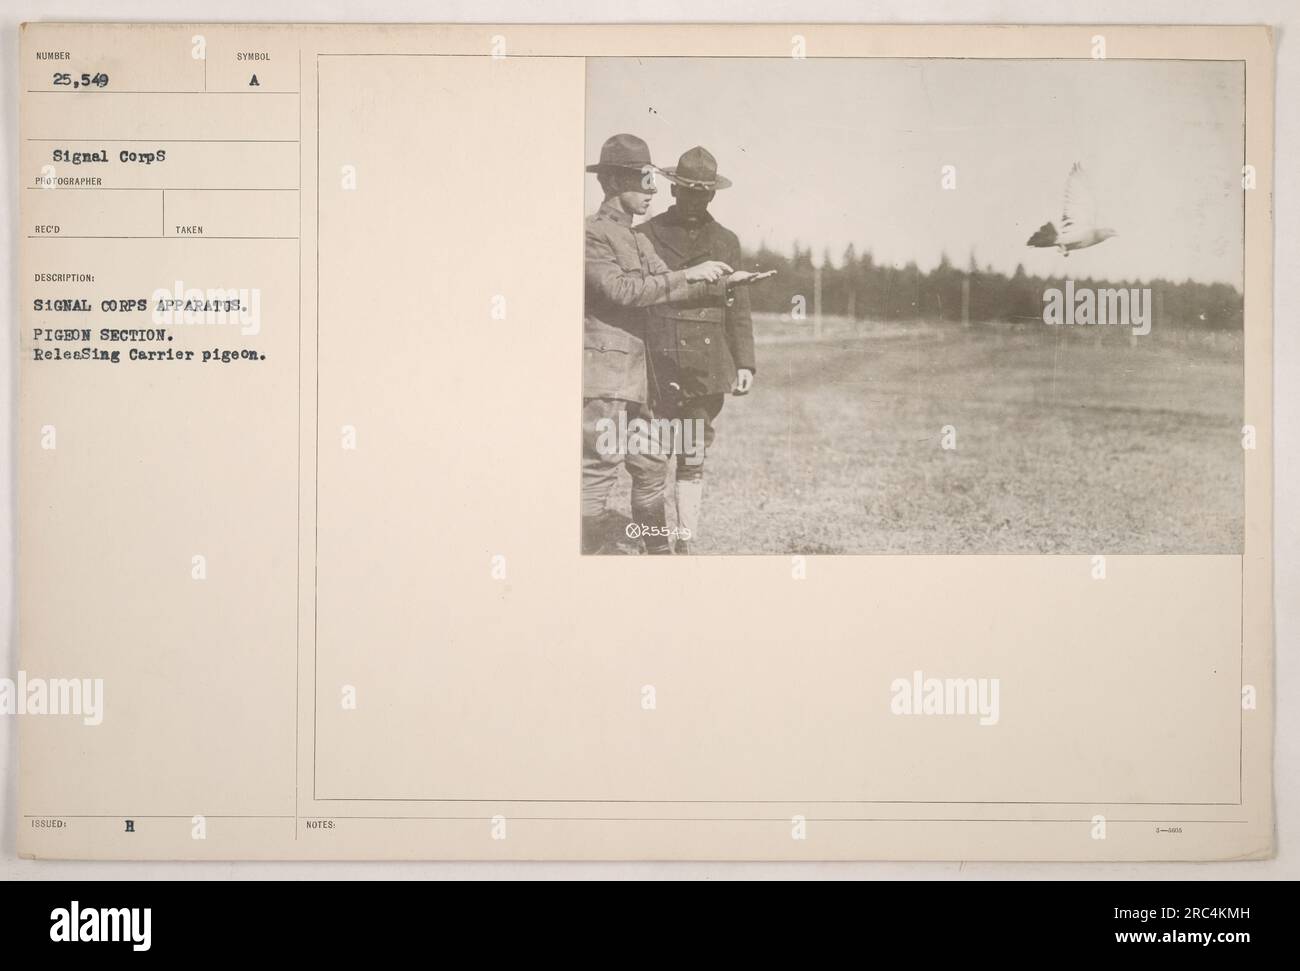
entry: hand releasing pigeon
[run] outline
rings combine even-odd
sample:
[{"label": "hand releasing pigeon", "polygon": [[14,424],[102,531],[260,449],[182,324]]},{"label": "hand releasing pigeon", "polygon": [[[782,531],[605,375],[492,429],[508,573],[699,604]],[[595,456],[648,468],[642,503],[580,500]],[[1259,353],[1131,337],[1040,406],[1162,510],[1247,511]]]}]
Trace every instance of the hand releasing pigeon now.
[{"label": "hand releasing pigeon", "polygon": [[1026,245],[1038,247],[1057,247],[1061,254],[1068,257],[1069,251],[1089,247],[1117,234],[1114,229],[1096,227],[1095,201],[1082,168],[1077,161],[1073,166],[1066,182],[1063,212],[1060,230],[1051,221],[1043,225],[1028,240]]}]

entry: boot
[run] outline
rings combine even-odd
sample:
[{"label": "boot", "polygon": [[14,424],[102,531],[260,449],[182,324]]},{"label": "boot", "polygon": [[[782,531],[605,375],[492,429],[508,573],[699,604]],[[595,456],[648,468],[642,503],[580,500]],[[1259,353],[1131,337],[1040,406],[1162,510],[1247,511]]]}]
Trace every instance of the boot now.
[{"label": "boot", "polygon": [[702,502],[702,479],[683,479],[679,478],[676,483],[675,494],[676,499],[677,525],[683,536],[678,540],[678,553],[690,553],[690,544],[698,538],[698,534]]},{"label": "boot", "polygon": [[652,555],[668,555],[673,552],[667,534],[665,511],[662,501],[650,509],[633,508],[633,520],[642,525],[645,530],[643,537],[645,553]]}]

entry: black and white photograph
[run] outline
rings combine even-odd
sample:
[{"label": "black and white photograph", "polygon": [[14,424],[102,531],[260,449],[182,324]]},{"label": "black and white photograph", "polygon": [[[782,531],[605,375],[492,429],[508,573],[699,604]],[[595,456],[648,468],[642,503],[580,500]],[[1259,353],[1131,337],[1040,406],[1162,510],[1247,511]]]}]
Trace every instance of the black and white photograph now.
[{"label": "black and white photograph", "polygon": [[[879,882],[844,928],[875,930],[936,960],[1100,951],[1249,957],[1251,945],[1285,941],[1280,886],[1300,877],[1296,667],[1300,566],[1297,364],[1300,10],[1291,0],[703,0],[613,4],[576,0],[332,0],[13,0],[0,12],[9,346],[0,609],[0,873],[7,954],[90,962],[117,955],[347,962],[409,952],[411,882],[734,884]],[[509,927],[557,926],[545,908],[511,907]],[[495,920],[469,888],[463,908]]]},{"label": "black and white photograph", "polygon": [[1243,194],[1254,175],[1244,160],[1244,70],[1240,61],[1108,61],[1100,37],[1090,57],[1068,60],[711,58],[592,58],[587,68],[582,552],[614,554],[1192,554],[1240,552],[1243,540],[1243,457],[1253,431],[1243,417]]}]

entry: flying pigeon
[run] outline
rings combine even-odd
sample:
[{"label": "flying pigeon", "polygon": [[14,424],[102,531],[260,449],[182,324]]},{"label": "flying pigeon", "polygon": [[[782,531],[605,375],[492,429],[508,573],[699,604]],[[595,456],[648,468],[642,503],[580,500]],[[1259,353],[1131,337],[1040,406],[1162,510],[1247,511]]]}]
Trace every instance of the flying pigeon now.
[{"label": "flying pigeon", "polygon": [[1095,245],[1117,234],[1114,229],[1096,227],[1094,198],[1081,165],[1075,162],[1066,181],[1063,212],[1060,231],[1052,222],[1045,223],[1027,241],[1027,245],[1037,247],[1057,247],[1063,256],[1068,257],[1070,251]]}]

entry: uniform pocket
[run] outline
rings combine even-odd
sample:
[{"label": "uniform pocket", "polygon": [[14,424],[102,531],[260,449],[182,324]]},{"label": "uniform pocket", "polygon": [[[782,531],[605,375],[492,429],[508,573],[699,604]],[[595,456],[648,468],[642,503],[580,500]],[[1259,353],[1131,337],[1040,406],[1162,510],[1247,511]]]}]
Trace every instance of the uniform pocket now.
[{"label": "uniform pocket", "polygon": [[691,397],[715,392],[720,386],[729,388],[732,376],[728,374],[728,353],[721,324],[708,319],[706,310],[693,319],[680,317],[676,320],[677,341],[676,354],[678,365],[678,381],[684,394]]},{"label": "uniform pocket", "polygon": [[644,358],[638,353],[642,345],[639,339],[618,328],[604,326],[597,330],[584,332],[584,397],[617,397],[638,400],[644,395],[644,375],[633,374],[633,367],[644,372]]},{"label": "uniform pocket", "polygon": [[609,352],[629,354],[635,351],[642,343],[640,339],[622,329],[601,323],[596,329],[589,324],[584,332],[584,349],[603,353]]}]

